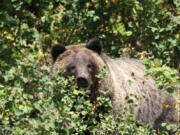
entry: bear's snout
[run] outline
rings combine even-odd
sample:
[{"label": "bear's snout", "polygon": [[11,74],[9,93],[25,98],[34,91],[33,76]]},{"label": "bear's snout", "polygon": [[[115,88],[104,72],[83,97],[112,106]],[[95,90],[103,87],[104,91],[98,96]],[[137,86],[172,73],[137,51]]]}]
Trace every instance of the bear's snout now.
[{"label": "bear's snout", "polygon": [[89,87],[88,86],[88,79],[87,78],[83,76],[79,76],[78,78],[77,76],[77,83],[78,87],[85,88]]}]

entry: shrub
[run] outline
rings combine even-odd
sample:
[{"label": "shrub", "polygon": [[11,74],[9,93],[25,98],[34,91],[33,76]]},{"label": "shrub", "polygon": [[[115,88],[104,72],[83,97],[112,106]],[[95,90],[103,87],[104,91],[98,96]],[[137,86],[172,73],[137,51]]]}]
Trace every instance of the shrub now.
[{"label": "shrub", "polygon": [[[108,91],[103,92],[100,97],[98,97],[96,102],[91,103],[87,95],[84,90],[77,90],[73,82],[74,77],[63,78],[57,73],[54,77],[50,77],[46,72],[50,72],[50,68],[47,66],[42,66],[40,71],[36,59],[32,55],[28,55],[28,57],[23,60],[19,61],[19,60],[16,61],[17,67],[11,67],[8,72],[5,70],[0,73],[2,82],[0,86],[0,118],[1,132],[5,134],[18,135],[25,134],[29,135],[50,134],[107,134],[118,133],[120,132],[125,135],[136,134],[150,134],[150,127],[141,125],[137,126],[138,125],[134,122],[132,110],[132,102],[129,102],[129,107],[125,109],[123,113],[118,116],[120,117],[114,118],[110,112],[112,107],[110,99],[107,95],[108,95]],[[101,79],[104,75],[104,72],[100,75],[98,75]],[[127,97],[127,103],[130,99],[130,97]]]}]

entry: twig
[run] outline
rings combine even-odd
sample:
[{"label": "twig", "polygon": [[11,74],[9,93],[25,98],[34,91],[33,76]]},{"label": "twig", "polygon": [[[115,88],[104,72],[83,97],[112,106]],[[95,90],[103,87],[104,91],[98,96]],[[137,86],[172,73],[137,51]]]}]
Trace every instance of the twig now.
[{"label": "twig", "polygon": [[63,44],[68,45],[66,44],[70,41],[69,40],[72,36],[75,30],[77,25],[74,25],[74,26],[70,34],[66,39],[65,43]]}]

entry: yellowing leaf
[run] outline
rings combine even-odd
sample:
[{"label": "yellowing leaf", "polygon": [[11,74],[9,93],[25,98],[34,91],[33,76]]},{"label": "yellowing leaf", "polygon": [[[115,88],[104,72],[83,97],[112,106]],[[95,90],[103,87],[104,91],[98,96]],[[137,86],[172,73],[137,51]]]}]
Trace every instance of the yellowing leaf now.
[{"label": "yellowing leaf", "polygon": [[169,104],[164,104],[164,109],[167,109],[169,106]]},{"label": "yellowing leaf", "polygon": [[79,92],[78,90],[74,90],[73,92],[76,96],[77,94],[78,96]]},{"label": "yellowing leaf", "polygon": [[136,23],[136,24],[139,28],[139,23],[137,22]]},{"label": "yellowing leaf", "polygon": [[43,54],[41,50],[39,50],[38,53],[38,57],[41,58],[43,57]]},{"label": "yellowing leaf", "polygon": [[180,99],[178,99],[177,102],[180,103]]},{"label": "yellowing leaf", "polygon": [[97,106],[93,105],[92,110],[94,111],[96,107]]},{"label": "yellowing leaf", "polygon": [[3,33],[4,35],[8,33],[9,32],[5,31]]},{"label": "yellowing leaf", "polygon": [[23,45],[27,45],[26,40],[22,40]]},{"label": "yellowing leaf", "polygon": [[1,115],[4,115],[5,114],[5,110],[4,109],[1,113]]},{"label": "yellowing leaf", "polygon": [[171,81],[171,86],[176,86],[176,83],[172,82]]},{"label": "yellowing leaf", "polygon": [[58,41],[56,40],[51,44],[58,44]]},{"label": "yellowing leaf", "polygon": [[169,10],[165,9],[164,8],[164,12],[167,12]]},{"label": "yellowing leaf", "polygon": [[177,14],[180,15],[180,11],[177,11]]},{"label": "yellowing leaf", "polygon": [[177,34],[175,36],[178,40],[180,36],[179,34]]},{"label": "yellowing leaf", "polygon": [[5,37],[8,39],[12,41],[14,40],[14,36],[13,38],[12,34],[9,34]]},{"label": "yellowing leaf", "polygon": [[177,110],[178,104],[174,104],[174,109]]},{"label": "yellowing leaf", "polygon": [[8,116],[4,116],[5,121],[6,120],[9,120],[9,117]]}]

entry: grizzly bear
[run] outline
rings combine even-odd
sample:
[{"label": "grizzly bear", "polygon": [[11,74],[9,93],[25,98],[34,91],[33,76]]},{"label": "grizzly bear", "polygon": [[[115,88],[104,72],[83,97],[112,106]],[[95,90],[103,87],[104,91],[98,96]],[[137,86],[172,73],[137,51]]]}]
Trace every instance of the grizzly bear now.
[{"label": "grizzly bear", "polygon": [[[124,107],[128,105],[125,97],[133,94],[138,97],[145,97],[138,100],[137,101],[138,106],[134,108],[134,116],[135,120],[139,120],[145,124],[149,124],[155,129],[161,128],[161,123],[173,124],[178,125],[178,110],[173,107],[176,105],[176,101],[175,97],[164,90],[159,90],[155,82],[152,78],[144,78],[144,72],[145,68],[141,61],[139,60],[127,58],[120,58],[112,59],[103,53],[102,52],[102,42],[96,38],[92,38],[87,44],[72,45],[65,47],[63,45],[59,44],[53,46],[51,52],[53,59],[52,73],[54,73],[57,68],[62,68],[66,69],[66,75],[74,76],[75,80],[75,84],[79,87],[83,88],[90,96],[91,101],[95,100],[98,96],[101,90],[109,89],[110,96],[112,101],[113,109],[112,111],[114,115],[121,113]],[[105,66],[109,75],[103,78],[100,83],[96,77],[96,74],[100,73],[101,67]],[[168,104],[168,107],[163,107]],[[121,105],[121,108],[118,106]],[[177,128],[173,129],[176,130]]]}]

